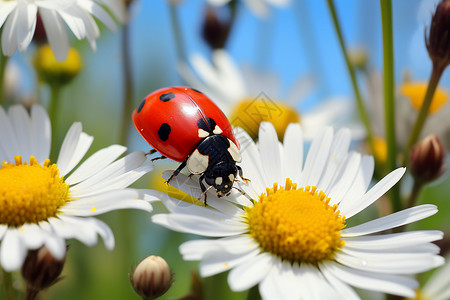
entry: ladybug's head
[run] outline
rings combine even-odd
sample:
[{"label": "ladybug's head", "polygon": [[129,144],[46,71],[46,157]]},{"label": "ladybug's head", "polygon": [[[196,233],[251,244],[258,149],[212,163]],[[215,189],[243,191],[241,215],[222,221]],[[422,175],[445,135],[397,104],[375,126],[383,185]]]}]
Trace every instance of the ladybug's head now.
[{"label": "ladybug's head", "polygon": [[205,180],[208,185],[212,186],[216,189],[218,197],[220,197],[228,195],[233,185],[235,179],[237,175],[238,170],[234,162],[220,162],[208,170],[204,173]]}]

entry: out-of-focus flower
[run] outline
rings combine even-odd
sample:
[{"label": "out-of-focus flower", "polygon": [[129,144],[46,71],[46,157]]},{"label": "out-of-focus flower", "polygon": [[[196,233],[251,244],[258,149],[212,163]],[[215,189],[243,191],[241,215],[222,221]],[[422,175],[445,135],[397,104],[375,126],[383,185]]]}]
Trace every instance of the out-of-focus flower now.
[{"label": "out-of-focus flower", "polygon": [[[189,233],[214,238],[189,241],[179,247],[184,260],[200,260],[200,275],[209,276],[230,270],[227,281],[233,291],[242,291],[258,284],[262,299],[310,299],[312,294],[318,299],[360,299],[351,286],[409,297],[414,297],[418,282],[409,276],[444,264],[443,258],[438,256],[439,248],[430,242],[443,238],[441,231],[416,231],[386,234],[380,232],[420,220],[436,213],[438,209],[433,205],[422,205],[347,228],[347,219],[361,212],[388,191],[404,174],[405,168],[397,168],[368,190],[374,169],[374,162],[372,157],[349,151],[351,135],[349,130],[343,129],[334,134],[332,128],[327,128],[313,140],[304,163],[302,129],[298,124],[292,124],[287,128],[283,144],[279,143],[274,127],[270,123],[262,122],[257,145],[243,130],[238,129],[236,134],[242,147],[242,168],[246,177],[251,180],[248,184],[235,182],[245,195],[234,189],[228,197],[218,198],[214,192],[208,194],[208,207],[194,205],[168,197],[160,198],[170,213],[154,215],[152,221],[175,231]],[[170,182],[174,186],[195,197],[202,195],[197,179],[180,174]],[[172,170],[162,174],[166,178],[171,175]]]},{"label": "out-of-focus flower", "polygon": [[[13,55],[17,49],[21,52],[25,52],[34,35],[37,22],[37,15],[39,14],[45,29],[46,35],[57,60],[61,61],[65,60],[69,49],[69,40],[65,26],[68,26],[78,40],[86,38],[94,52],[96,49],[96,40],[100,35],[100,31],[93,17],[97,18],[101,22],[107,26],[110,30],[114,31],[116,27],[114,20],[108,11],[111,11],[118,20],[123,23],[127,18],[127,13],[123,0],[42,0],[38,1],[30,0],[0,0],[0,27],[2,31],[1,43],[3,53],[8,56]],[[102,7],[105,6],[108,10]]]},{"label": "out-of-focus flower", "polygon": [[434,64],[436,64],[443,68],[450,64],[450,0],[442,0],[437,6],[434,15],[432,16],[429,34],[425,39],[428,52],[429,55]]},{"label": "out-of-focus flower", "polygon": [[312,110],[304,114],[299,113],[294,106],[307,94],[312,90],[313,84],[311,78],[302,78],[293,84],[291,89],[287,94],[281,93],[279,79],[275,74],[264,72],[247,67],[239,68],[228,53],[224,50],[215,50],[212,55],[213,65],[199,54],[192,55],[190,61],[194,72],[185,64],[180,65],[180,73],[187,83],[200,90],[212,98],[228,117],[232,125],[242,127],[253,137],[257,135],[260,121],[268,121],[275,125],[279,138],[283,137],[286,126],[290,123],[300,121],[304,129],[305,139],[312,139],[322,127],[328,125],[347,127],[352,129],[352,138],[359,139],[364,138],[364,131],[361,125],[354,120],[354,108],[351,99],[335,98],[322,102]]},{"label": "out-of-focus flower", "polygon": [[[256,15],[260,17],[264,17],[268,15],[269,13],[269,6],[281,7],[285,7],[289,5],[291,1],[292,0],[243,0],[243,1],[252,12]],[[236,0],[207,0],[208,3],[214,6],[219,6],[227,4],[233,1],[238,1]]]},{"label": "out-of-focus flower", "polygon": [[213,49],[219,49],[224,48],[230,32],[232,24],[231,16],[227,19],[220,18],[218,14],[214,8],[208,6],[205,11],[205,15],[202,27],[202,34],[203,38],[208,45]]},{"label": "out-of-focus flower", "polygon": [[[426,90],[426,85],[422,82],[407,82],[399,87],[396,97],[396,137],[398,145],[403,150],[408,140],[410,132],[416,122],[418,111],[423,101]],[[445,89],[438,88],[433,99],[431,106],[431,110],[421,134],[420,140],[431,134],[435,134],[441,141],[446,149],[450,149],[450,118],[447,117],[450,115],[450,106],[447,101],[448,93]],[[385,136],[384,126],[383,85],[382,75],[377,70],[372,70],[366,74],[368,95],[368,104],[371,114],[370,120],[375,135],[381,137]]]},{"label": "out-of-focus flower", "polygon": [[143,164],[146,158],[144,152],[133,152],[120,159],[115,160],[126,151],[126,147],[115,145],[99,150],[77,167],[91,145],[93,138],[82,131],[82,123],[74,123],[70,128],[61,147],[56,164],[52,164],[48,158],[50,154],[51,131],[50,121],[46,112],[41,106],[36,105],[32,106],[30,116],[21,105],[11,106],[7,113],[0,106],[0,159],[3,163],[0,169],[0,263],[5,271],[14,271],[21,267],[28,250],[35,250],[45,245],[56,259],[62,259],[66,252],[65,240],[75,238],[89,246],[96,245],[98,234],[104,239],[106,249],[114,249],[114,237],[109,227],[101,221],[93,217],[113,210],[124,209],[138,209],[148,211],[152,210],[151,204],[146,200],[142,190],[126,188],[153,168]]},{"label": "out-of-focus flower", "polygon": [[62,62],[57,61],[49,45],[45,45],[39,48],[39,49],[34,57],[34,66],[39,78],[49,84],[54,84],[63,85],[68,83],[82,70],[82,58],[78,51],[74,48],[70,47],[66,60]]},{"label": "out-of-focus flower", "polygon": [[416,146],[411,149],[410,157],[411,167],[411,172],[414,178],[420,182],[425,183],[431,182],[439,177],[445,170],[445,158],[446,154],[441,143],[437,137],[433,134],[420,141],[417,146]]},{"label": "out-of-focus flower", "polygon": [[133,287],[137,294],[139,294],[143,299],[148,300],[155,299],[166,293],[173,284],[173,279],[168,263],[161,257],[152,255],[147,257],[138,264],[130,278]]},{"label": "out-of-focus flower", "polygon": [[417,296],[414,298],[409,298],[406,300],[446,300],[450,299],[450,264],[447,259],[446,264],[435,271],[432,275],[417,291]]}]

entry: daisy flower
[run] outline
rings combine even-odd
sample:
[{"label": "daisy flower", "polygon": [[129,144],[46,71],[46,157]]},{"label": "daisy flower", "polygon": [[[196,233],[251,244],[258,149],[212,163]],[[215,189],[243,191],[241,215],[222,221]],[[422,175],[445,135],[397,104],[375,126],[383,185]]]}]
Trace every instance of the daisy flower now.
[{"label": "daisy flower", "polygon": [[436,270],[420,289],[417,290],[417,297],[412,299],[419,300],[429,299],[436,300],[445,300],[450,299],[450,263],[447,262],[445,265]]},{"label": "daisy flower", "polygon": [[[268,6],[284,7],[290,4],[290,0],[243,0],[243,1],[247,6],[250,10],[253,13],[257,16],[262,17],[267,16],[269,12],[269,10]],[[231,0],[207,0],[207,1],[210,5],[217,6],[228,4]]]},{"label": "daisy flower", "polygon": [[212,55],[212,65],[206,58],[199,54],[192,55],[190,59],[192,71],[187,64],[181,64],[179,70],[181,75],[187,83],[203,92],[213,99],[216,103],[228,117],[232,125],[242,128],[255,139],[258,133],[259,124],[263,121],[271,122],[275,127],[279,137],[281,139],[288,124],[300,121],[303,127],[305,139],[311,140],[318,132],[318,128],[328,125],[348,127],[352,129],[352,139],[362,139],[365,135],[364,130],[360,124],[353,120],[355,115],[353,104],[349,99],[336,97],[323,102],[310,111],[304,114],[300,113],[293,107],[312,90],[314,84],[310,78],[301,78],[292,85],[292,89],[286,94],[281,93],[279,78],[274,74],[256,70],[248,66],[239,68],[230,55],[224,50],[215,50]]},{"label": "daisy flower", "polygon": [[[152,221],[175,231],[189,233],[214,238],[188,241],[180,246],[179,250],[185,260],[200,260],[200,275],[209,276],[229,270],[228,283],[233,291],[244,291],[258,284],[261,296],[265,299],[360,299],[350,286],[413,298],[418,284],[410,275],[428,270],[443,264],[443,258],[437,255],[439,248],[430,242],[443,238],[441,231],[417,231],[385,234],[381,232],[425,218],[436,213],[438,209],[433,205],[422,205],[398,212],[354,226],[347,226],[347,221],[373,203],[398,182],[405,172],[405,168],[396,169],[368,190],[374,168],[374,162],[372,157],[349,151],[351,136],[349,129],[341,129],[335,135],[329,127],[314,139],[303,163],[303,147],[302,128],[297,124],[288,125],[283,144],[279,144],[274,127],[269,123],[263,122],[260,128],[258,145],[242,130],[236,131],[242,150],[242,167],[245,176],[251,180],[249,184],[235,183],[247,196],[234,189],[230,196],[218,199],[214,192],[208,193],[208,207],[194,205],[166,196],[158,196],[170,213],[153,215]],[[184,192],[197,197],[202,193],[195,178],[190,178],[180,174],[170,183]],[[167,178],[172,172],[166,172],[162,175]]]},{"label": "daisy flower", "polygon": [[56,164],[52,164],[48,158],[50,153],[51,130],[50,121],[46,112],[41,106],[32,105],[30,116],[22,105],[11,106],[7,113],[0,106],[0,160],[2,164],[0,171],[0,263],[5,271],[14,271],[21,267],[28,250],[35,249],[45,245],[56,259],[63,259],[66,249],[65,239],[74,238],[89,246],[95,245],[98,239],[97,234],[103,238],[106,248],[110,250],[114,248],[114,237],[109,227],[101,221],[92,217],[114,210],[131,208],[149,211],[153,210],[150,203],[144,199],[143,190],[126,188],[151,169],[150,165],[142,165],[146,158],[144,152],[135,152],[117,160],[127,149],[123,146],[113,145],[96,152],[76,168],[90,147],[93,138],[82,131],[81,123],[74,123],[70,128],[62,144]]},{"label": "daisy flower", "polygon": [[65,60],[69,47],[69,39],[65,28],[66,24],[79,40],[86,38],[94,52],[96,49],[96,40],[100,35],[100,31],[93,17],[97,18],[101,22],[107,26],[110,30],[114,31],[116,27],[115,22],[108,12],[102,5],[112,12],[117,19],[121,22],[125,22],[126,18],[126,9],[122,0],[5,0],[0,0],[0,27],[2,30],[1,42],[4,55],[10,56],[14,54],[17,48],[21,52],[25,52],[33,37],[35,31],[38,14],[42,20],[46,33],[48,41],[52,48],[57,59],[61,61]]}]

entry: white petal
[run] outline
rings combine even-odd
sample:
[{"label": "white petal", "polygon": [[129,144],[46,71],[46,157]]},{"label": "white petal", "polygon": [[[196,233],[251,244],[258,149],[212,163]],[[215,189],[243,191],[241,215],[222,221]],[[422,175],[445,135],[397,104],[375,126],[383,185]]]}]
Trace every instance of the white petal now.
[{"label": "white petal", "polygon": [[51,47],[56,59],[59,61],[65,61],[69,50],[69,41],[65,25],[56,11],[43,8],[40,8],[40,14],[45,30],[48,41]]},{"label": "white petal", "polygon": [[281,165],[279,143],[277,134],[272,124],[268,122],[261,122],[259,129],[259,148],[261,156],[263,169],[266,175],[267,180],[267,187],[271,187],[276,182],[281,185],[285,185],[282,181],[281,174]]},{"label": "white petal", "polygon": [[31,137],[30,139],[31,123],[30,118],[25,108],[21,105],[15,105],[10,108],[8,112],[14,132],[14,133],[17,138],[18,148],[19,152],[14,155],[21,155],[23,159],[29,162],[29,157],[35,154],[30,152],[30,143]]},{"label": "white petal", "polygon": [[336,174],[338,175],[335,179],[329,192],[327,196],[331,198],[329,205],[333,205],[341,202],[344,196],[346,195],[354,181],[360,169],[361,154],[352,152],[347,158],[344,165]]},{"label": "white petal", "polygon": [[210,252],[205,255],[202,261],[199,266],[200,275],[203,277],[207,277],[226,271],[235,267],[247,261],[253,257],[257,256],[260,250],[256,249],[244,255],[240,254],[232,254],[218,250],[219,251]]},{"label": "white petal", "polygon": [[297,124],[289,124],[286,129],[283,141],[284,141],[284,172],[283,177],[291,179],[294,183],[298,183],[303,165],[303,135],[301,126]]},{"label": "white petal", "polygon": [[91,2],[83,1],[78,3],[78,5],[93,15],[98,19],[112,31],[114,32],[116,29],[116,25],[112,17],[100,6],[94,2]]},{"label": "white petal", "polygon": [[431,299],[442,299],[442,300],[450,298],[450,287],[449,282],[450,276],[450,263],[446,263],[446,265],[434,272],[422,289],[424,294]]},{"label": "white petal", "polygon": [[244,233],[248,230],[245,224],[229,220],[212,220],[204,217],[175,214],[160,214],[152,216],[152,221],[157,224],[161,225],[172,230],[182,232],[196,234],[205,236],[216,237],[230,236]]},{"label": "white petal", "polygon": [[358,213],[374,202],[387,192],[390,188],[398,182],[406,171],[406,168],[398,168],[387,175],[381,180],[373,187],[357,202],[352,203],[346,202],[339,206],[342,214],[346,216],[347,219],[354,215]]},{"label": "white petal", "polygon": [[19,231],[16,229],[10,229],[6,233],[3,239],[1,244],[0,255],[0,260],[3,268],[6,272],[10,272],[20,269],[24,261],[27,251],[25,246],[19,236]]},{"label": "white petal", "polygon": [[27,249],[34,249],[32,250],[39,248],[44,244],[45,238],[45,232],[40,229],[38,225],[32,223],[30,224],[25,224],[19,228],[18,232],[18,236],[22,241],[22,242]]},{"label": "white petal", "polygon": [[94,138],[82,133],[82,126],[80,122],[75,122],[69,129],[63,141],[57,161],[57,164],[60,171],[60,174],[64,176],[68,173],[77,165],[89,148]]},{"label": "white petal", "polygon": [[[303,295],[302,299],[311,299],[316,300],[329,299],[333,299],[337,296],[335,291],[326,280],[321,273],[317,267],[303,262],[300,266],[299,275],[303,283],[303,287],[301,291]],[[336,299],[342,299],[340,296]]]},{"label": "white petal", "polygon": [[16,50],[18,41],[17,40],[17,23],[21,21],[18,21],[19,9],[14,9],[11,13],[7,19],[2,29],[2,40],[1,38],[2,46],[2,50],[5,56],[12,56]]},{"label": "white petal", "polygon": [[374,273],[357,270],[342,266],[334,262],[328,262],[325,264],[320,265],[320,270],[325,268],[336,277],[349,284],[364,289],[378,291],[411,298],[415,297],[414,289],[418,288],[418,282],[414,279],[409,277],[397,275],[383,274]]},{"label": "white petal", "polygon": [[339,294],[343,299],[354,300],[359,300],[360,298],[356,292],[349,286],[344,282],[336,277],[333,273],[328,270],[328,268],[322,266],[322,265],[318,265],[320,266],[320,270],[324,276],[330,284]]},{"label": "white petal", "polygon": [[17,2],[15,1],[2,1],[0,4],[0,27],[2,26],[6,19],[9,15],[17,6]]},{"label": "white petal", "polygon": [[18,11],[19,13],[17,18],[21,21],[16,25],[18,26],[17,31],[18,48],[20,52],[24,52],[27,48],[33,37],[36,25],[37,7],[34,3],[30,3],[22,4],[19,0]]},{"label": "white petal", "polygon": [[105,168],[109,165],[121,155],[126,151],[126,147],[119,145],[112,145],[98,151],[92,155],[85,161],[67,178],[66,182],[72,185],[82,181],[96,174]]},{"label": "white petal", "polygon": [[333,137],[333,131],[331,127],[328,127],[323,130],[322,134],[318,136],[314,139],[310,148],[308,152],[301,178],[298,184],[299,187],[309,186],[317,186],[325,166],[327,162],[330,149]]},{"label": "white petal", "polygon": [[348,237],[365,235],[393,228],[414,222],[428,217],[434,214],[438,211],[436,205],[426,204],[407,209],[382,217],[350,228],[344,229],[340,232],[342,237]]},{"label": "white petal", "polygon": [[31,148],[37,161],[42,164],[50,155],[51,139],[51,126],[49,118],[46,111],[42,106],[38,105],[33,105],[31,109],[31,133],[30,131],[31,138]]},{"label": "white petal", "polygon": [[247,261],[237,266],[231,270],[228,276],[228,283],[232,291],[243,291],[248,289],[262,281],[267,274],[270,270],[273,264],[274,260],[279,260],[272,255],[264,252],[256,256],[249,258]]},{"label": "white petal", "polygon": [[299,266],[296,264],[292,265],[286,261],[282,261],[279,259],[275,259],[273,266],[267,275],[262,281],[259,286],[259,290],[261,295],[263,299],[278,299],[282,300],[297,299],[301,299],[301,294],[299,286],[303,285],[301,278],[295,275],[293,270]]}]

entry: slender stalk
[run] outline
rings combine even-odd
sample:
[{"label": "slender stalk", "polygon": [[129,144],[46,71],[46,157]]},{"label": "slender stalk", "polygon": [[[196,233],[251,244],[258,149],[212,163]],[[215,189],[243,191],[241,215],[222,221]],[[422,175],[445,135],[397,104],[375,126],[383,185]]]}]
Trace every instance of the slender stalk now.
[{"label": "slender stalk", "polygon": [[408,200],[407,207],[405,208],[409,208],[414,206],[415,205],[416,205],[417,200],[424,185],[423,182],[419,182],[421,181],[414,180],[413,188],[410,196]]},{"label": "slender stalk", "polygon": [[[392,6],[391,0],[380,0],[382,24],[383,45],[384,71],[383,70],[384,77],[383,81],[384,93],[385,128],[385,134],[387,145],[387,167],[390,172],[397,167],[396,159],[397,155],[395,119],[395,105],[394,82],[394,67],[393,44]],[[394,212],[401,210],[400,188],[400,184],[396,184],[391,190],[391,204]]]},{"label": "slender stalk", "polygon": [[[54,145],[58,138],[57,130],[58,126],[58,112],[59,108],[60,96],[61,87],[59,83],[54,83],[50,84],[50,100],[48,108],[48,111],[51,122],[52,145]],[[56,158],[54,157],[55,153],[51,153],[51,160],[56,162]],[[55,149],[57,148],[53,147],[51,148]]]},{"label": "slender stalk", "polygon": [[345,60],[350,76],[354,93],[356,98],[358,111],[362,122],[366,130],[367,134],[367,140],[373,153],[375,153],[373,138],[373,132],[370,124],[368,115],[359,90],[354,69],[351,63],[347,53],[341,30],[337,16],[336,11],[333,0],[327,0],[328,6],[332,16],[334,27],[336,31],[341,49],[344,56]]},{"label": "slender stalk", "polygon": [[258,285],[256,285],[249,289],[246,300],[260,300],[261,298],[258,288]]},{"label": "slender stalk", "polygon": [[178,58],[178,61],[184,61],[187,57],[187,55],[185,51],[184,46],[181,30],[181,28],[178,17],[177,10],[177,4],[173,3],[169,0],[170,13],[172,24],[173,35]]},{"label": "slender stalk", "polygon": [[406,146],[403,153],[403,161],[405,166],[408,163],[410,151],[412,146],[417,142],[419,138],[427,117],[432,101],[434,94],[436,90],[441,77],[445,69],[445,66],[443,66],[438,63],[433,63],[432,72],[429,80],[428,85],[425,96],[414,126],[411,132]]},{"label": "slender stalk", "polygon": [[5,104],[4,85],[5,75],[6,67],[9,57],[2,54],[1,55],[1,50],[0,52],[0,106]]},{"label": "slender stalk", "polygon": [[33,289],[27,288],[26,291],[25,296],[25,300],[32,300],[36,299],[36,298],[38,294],[40,292]]},{"label": "slender stalk", "polygon": [[3,292],[3,299],[17,299],[16,294],[13,288],[13,284],[12,275],[11,273],[7,272],[2,268],[1,284]]},{"label": "slender stalk", "polygon": [[122,125],[120,129],[121,131],[119,139],[119,143],[123,145],[127,144],[129,128],[133,106],[132,64],[131,59],[131,55],[129,47],[130,43],[130,27],[128,23],[124,25],[122,33],[122,52],[123,72],[123,85],[124,83],[123,92],[123,98],[122,121]]}]

